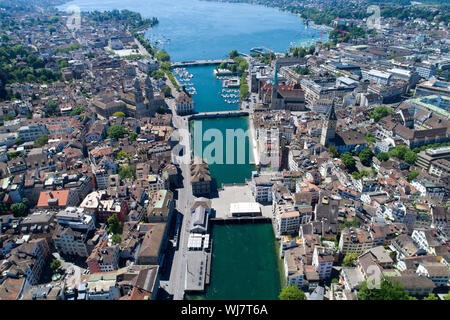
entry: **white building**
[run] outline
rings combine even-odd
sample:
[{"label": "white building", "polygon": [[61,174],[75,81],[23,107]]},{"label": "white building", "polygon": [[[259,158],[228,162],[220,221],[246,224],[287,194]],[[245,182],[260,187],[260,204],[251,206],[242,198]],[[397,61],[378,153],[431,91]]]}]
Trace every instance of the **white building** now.
[{"label": "white building", "polygon": [[279,233],[282,234],[298,234],[300,223],[300,215],[299,211],[289,211],[291,212],[286,212],[282,213],[278,216],[277,217],[279,221],[278,225],[279,227]]},{"label": "white building", "polygon": [[342,255],[344,255],[350,252],[361,254],[367,250],[373,247],[373,241],[370,235],[370,233],[362,229],[352,228],[346,228],[342,231],[339,243],[339,250]]},{"label": "white building", "polygon": [[91,215],[85,213],[85,208],[68,207],[62,210],[56,215],[56,219],[59,225],[81,231],[88,232],[95,229],[95,216]]},{"label": "white building", "polygon": [[393,74],[373,69],[369,71],[365,70],[361,70],[362,78],[362,79],[372,81],[379,85],[389,85],[390,80]]},{"label": "white building", "polygon": [[260,205],[256,202],[240,202],[238,203],[230,203],[230,214],[232,217],[251,216],[261,216],[261,210]]},{"label": "white building", "polygon": [[430,229],[426,229],[420,228],[422,229],[414,229],[411,235],[411,237],[416,245],[420,248],[424,250],[429,254],[433,254],[432,255],[436,254],[435,249],[435,247],[440,245],[439,241],[434,237],[434,235],[435,231]]},{"label": "white building", "polygon": [[56,230],[52,239],[56,249],[60,255],[68,255],[82,257],[87,257],[89,254],[87,247],[87,233],[85,232],[72,230],[71,228],[67,227],[60,227]]},{"label": "white building", "polygon": [[87,300],[118,300],[120,297],[120,292],[116,282],[117,276],[115,272],[110,274],[94,274],[90,276],[87,285]]},{"label": "white building", "polygon": [[314,249],[313,255],[312,264],[315,268],[321,280],[326,279],[330,277],[333,263],[334,259],[333,253],[332,251],[325,248],[326,247],[315,246]]},{"label": "white building", "polygon": [[176,98],[175,100],[176,112],[178,115],[183,115],[192,114],[194,111],[194,103],[192,97],[188,96],[188,94],[182,91]]},{"label": "white building", "polygon": [[48,134],[48,132],[45,126],[43,126],[36,124],[31,124],[33,125],[24,126],[20,127],[17,132],[18,138],[20,138],[24,141],[27,142],[36,140],[36,139],[39,135],[43,135]]},{"label": "white building", "polygon": [[423,262],[425,263],[420,263],[416,271],[417,274],[426,276],[432,280],[437,287],[449,286],[450,272],[449,268],[445,265],[439,262]]},{"label": "white building", "polygon": [[158,69],[158,63],[156,59],[146,58],[142,59],[137,61],[138,69],[143,72],[146,73],[150,71],[153,71]]},{"label": "white building", "polygon": [[257,172],[252,172],[252,180],[250,186],[252,193],[255,198],[256,202],[263,203],[271,203],[273,198],[272,191],[272,187],[274,182],[269,175],[260,176]]},{"label": "white building", "polygon": [[286,279],[286,286],[293,285],[301,289],[305,284],[306,279],[305,278],[304,266],[303,262],[301,258],[301,251],[299,247],[294,247],[284,251],[284,267]]}]

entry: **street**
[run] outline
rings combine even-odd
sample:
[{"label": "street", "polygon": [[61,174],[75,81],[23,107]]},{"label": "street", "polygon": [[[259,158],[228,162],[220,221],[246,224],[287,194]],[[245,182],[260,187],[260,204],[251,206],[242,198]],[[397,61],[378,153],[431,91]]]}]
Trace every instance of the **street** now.
[{"label": "street", "polygon": [[[183,215],[182,223],[180,229],[179,247],[174,254],[169,280],[165,282],[161,282],[161,287],[165,289],[169,294],[173,295],[173,300],[182,300],[184,297],[186,258],[187,246],[189,237],[190,215],[190,207],[193,199],[192,190],[190,183],[190,163],[179,163],[179,165],[183,179],[183,188],[177,189],[178,193],[178,197],[176,205],[176,210]],[[166,99],[167,104],[173,115],[173,126],[177,129],[189,130],[189,124],[187,118],[178,116],[175,110],[175,99]],[[190,155],[191,153],[190,140],[185,141],[185,147],[184,154]],[[177,91],[169,80],[165,81],[170,88],[171,88],[173,97],[177,95]]]}]

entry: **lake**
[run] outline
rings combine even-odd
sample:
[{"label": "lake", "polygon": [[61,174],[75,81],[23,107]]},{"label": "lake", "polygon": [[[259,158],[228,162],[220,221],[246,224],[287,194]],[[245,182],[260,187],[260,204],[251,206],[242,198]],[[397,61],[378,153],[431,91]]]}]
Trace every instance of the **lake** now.
[{"label": "lake", "polygon": [[137,11],[145,17],[157,17],[160,23],[147,33],[147,37],[154,41],[159,40],[165,43],[159,47],[165,49],[170,55],[172,61],[180,61],[204,59],[217,59],[224,58],[233,49],[246,53],[253,47],[264,46],[278,52],[286,52],[292,44],[299,44],[314,38],[318,39],[320,35],[320,29],[305,26],[298,16],[272,8],[250,4],[224,3],[194,0],[100,0],[96,1],[88,0],[76,0],[59,7],[63,9],[71,5],[77,5],[83,11],[122,9]]}]

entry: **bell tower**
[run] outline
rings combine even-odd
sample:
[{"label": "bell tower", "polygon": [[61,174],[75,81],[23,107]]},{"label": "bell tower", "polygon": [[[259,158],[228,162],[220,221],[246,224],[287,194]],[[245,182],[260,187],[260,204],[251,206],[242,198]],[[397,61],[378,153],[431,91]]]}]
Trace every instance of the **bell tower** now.
[{"label": "bell tower", "polygon": [[320,143],[326,147],[332,144],[336,134],[337,117],[335,113],[335,101],[333,98],[332,104],[327,114],[323,124],[322,131],[321,139]]},{"label": "bell tower", "polygon": [[134,91],[136,107],[139,104],[144,102],[144,99],[142,91],[139,80],[136,76],[134,83],[134,85],[135,93]]},{"label": "bell tower", "polygon": [[147,75],[145,82],[145,92],[147,100],[150,101],[154,99],[154,94],[152,82],[149,76]]},{"label": "bell tower", "polygon": [[272,109],[276,109],[277,102],[278,88],[279,83],[278,82],[278,64],[276,60],[275,64],[274,79],[273,79],[271,95],[271,107]]}]

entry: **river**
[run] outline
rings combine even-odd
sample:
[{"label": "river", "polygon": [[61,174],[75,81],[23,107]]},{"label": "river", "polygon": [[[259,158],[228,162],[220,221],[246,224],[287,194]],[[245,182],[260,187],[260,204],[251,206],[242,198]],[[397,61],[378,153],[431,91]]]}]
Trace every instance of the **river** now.
[{"label": "river", "polygon": [[[298,16],[272,8],[248,4],[224,3],[194,0],[76,0],[63,5],[60,9],[66,8],[70,5],[78,5],[82,11],[125,9],[139,12],[145,17],[158,17],[159,25],[146,32],[146,37],[161,49],[165,49],[171,57],[171,61],[182,61],[206,59],[222,59],[227,57],[227,53],[234,49],[244,53],[250,53],[250,48],[265,46],[277,52],[287,52],[290,46],[304,44],[309,40],[319,38],[321,30],[305,26]],[[283,283],[282,267],[276,253],[276,244],[271,224],[249,224],[245,225],[217,225],[212,228],[213,252],[211,282],[204,295],[187,296],[192,299],[276,299]],[[228,104],[220,97],[221,82],[213,77],[214,66],[187,68],[194,76],[191,81],[197,92],[194,96],[195,112],[231,110],[239,108],[237,104]],[[219,188],[224,183],[241,183],[251,176],[251,171],[256,168],[247,160],[251,146],[251,140],[245,153],[247,161],[243,164],[210,164],[211,175]],[[198,121],[191,124],[191,131],[201,123],[203,132],[208,129],[219,129],[223,134],[226,129],[248,129],[248,118],[221,118]]]}]

